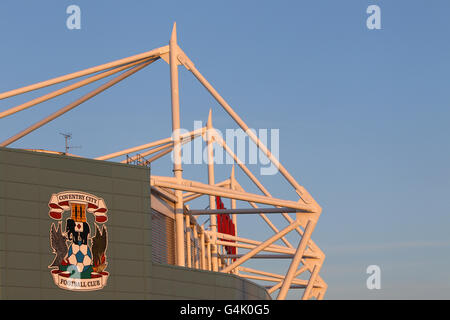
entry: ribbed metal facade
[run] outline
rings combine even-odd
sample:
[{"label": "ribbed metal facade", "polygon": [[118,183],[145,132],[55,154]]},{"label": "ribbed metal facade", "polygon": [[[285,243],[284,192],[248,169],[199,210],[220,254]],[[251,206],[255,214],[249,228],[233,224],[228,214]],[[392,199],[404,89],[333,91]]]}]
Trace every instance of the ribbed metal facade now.
[{"label": "ribbed metal facade", "polygon": [[155,210],[152,210],[152,258],[153,262],[165,264],[175,264],[175,241],[174,220],[171,218],[162,214]]}]

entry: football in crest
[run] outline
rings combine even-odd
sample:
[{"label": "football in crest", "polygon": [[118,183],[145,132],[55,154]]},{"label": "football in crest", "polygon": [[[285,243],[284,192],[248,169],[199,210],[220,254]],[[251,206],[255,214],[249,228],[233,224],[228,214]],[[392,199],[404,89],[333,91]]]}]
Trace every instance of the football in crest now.
[{"label": "football in crest", "polygon": [[90,249],[88,245],[83,244],[79,245],[80,244],[72,244],[68,251],[68,261],[72,268],[68,268],[68,271],[72,269],[74,271],[80,273],[85,272],[89,270],[92,264],[92,254]]}]

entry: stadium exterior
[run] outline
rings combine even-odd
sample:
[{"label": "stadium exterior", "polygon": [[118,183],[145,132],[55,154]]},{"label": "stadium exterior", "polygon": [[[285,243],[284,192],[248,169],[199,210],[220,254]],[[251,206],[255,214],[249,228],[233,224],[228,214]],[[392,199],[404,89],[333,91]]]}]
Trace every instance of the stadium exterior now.
[{"label": "stadium exterior", "polygon": [[[177,43],[175,24],[168,46],[0,94],[3,99],[85,76],[89,77],[0,113],[0,119],[119,72],[122,73],[49,116],[0,143],[0,299],[270,299],[271,295],[281,300],[286,298],[289,291],[302,292],[301,299],[323,299],[327,286],[319,275],[325,256],[311,238],[322,209],[302,185],[298,183],[203,76]],[[167,138],[91,159],[50,151],[12,149],[9,145],[161,58],[170,65],[172,109],[172,134]],[[272,163],[297,193],[299,200],[276,199],[215,132],[210,111],[206,127],[180,134],[178,83],[178,66],[183,66],[192,73]],[[207,165],[208,183],[183,179],[181,145],[202,137],[207,142],[208,160]],[[214,172],[214,144],[219,145],[234,159],[235,163],[263,194],[247,193],[238,182],[233,167],[229,179],[216,183]],[[245,230],[238,228],[240,214],[251,215],[267,224],[273,232],[260,240],[244,238]],[[290,260],[285,275],[245,266],[252,259]],[[150,175],[150,163],[173,152],[173,177]],[[188,202],[203,196],[209,197],[209,208],[205,210],[190,209]],[[273,214],[280,215],[288,223],[280,228],[268,217]],[[209,215],[209,226],[197,224],[197,216]],[[220,208],[221,198],[231,199],[231,209]],[[237,208],[237,201],[250,203],[252,209]],[[286,234],[296,235],[298,244],[287,239]],[[121,162],[107,161],[127,155]]]},{"label": "stadium exterior", "polygon": [[[164,212],[160,213],[150,207],[150,173],[147,167],[57,155],[6,148],[0,148],[0,299],[267,299],[268,296],[265,289],[238,276],[170,265],[162,261],[164,257],[158,247],[160,232],[152,234],[152,226],[159,226],[162,214],[167,214],[167,210],[161,209],[161,205],[155,202],[156,208]],[[80,190],[102,197],[108,207],[108,234],[109,240],[107,254],[109,278],[107,283],[101,290],[82,292],[60,289],[53,281],[49,267],[54,257],[49,242],[49,232],[52,220],[49,216],[49,202],[51,195],[62,190],[74,190]],[[152,223],[152,214],[159,216]]]}]

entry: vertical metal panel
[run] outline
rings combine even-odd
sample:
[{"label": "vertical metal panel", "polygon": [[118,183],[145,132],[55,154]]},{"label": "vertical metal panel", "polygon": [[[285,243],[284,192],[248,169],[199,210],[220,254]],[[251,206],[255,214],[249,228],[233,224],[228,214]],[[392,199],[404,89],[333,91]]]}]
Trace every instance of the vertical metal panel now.
[{"label": "vertical metal panel", "polygon": [[170,264],[175,265],[175,249],[174,226],[174,220],[158,212],[159,211],[152,210],[152,260],[157,263]]},{"label": "vertical metal panel", "polygon": [[173,265],[175,265],[175,220],[169,217],[165,216],[164,215],[165,219],[166,238],[167,254],[167,263]]}]

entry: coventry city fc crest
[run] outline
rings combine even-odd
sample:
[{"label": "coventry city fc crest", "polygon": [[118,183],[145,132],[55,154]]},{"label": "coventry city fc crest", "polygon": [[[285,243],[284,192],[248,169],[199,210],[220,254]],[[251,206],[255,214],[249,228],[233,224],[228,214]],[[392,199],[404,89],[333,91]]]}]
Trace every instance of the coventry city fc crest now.
[{"label": "coventry city fc crest", "polygon": [[[62,289],[78,291],[89,291],[102,289],[106,285],[109,274],[106,270],[107,264],[106,254],[108,239],[107,227],[103,224],[107,222],[107,208],[103,199],[88,193],[77,191],[65,191],[52,195],[48,205],[50,209],[49,216],[58,222],[50,224],[50,244],[56,257],[48,268],[52,268],[51,274],[56,285]],[[91,213],[94,219],[95,235],[92,236],[93,231],[88,221]],[[63,229],[63,215],[67,211],[69,216],[65,221],[65,225]]]}]

